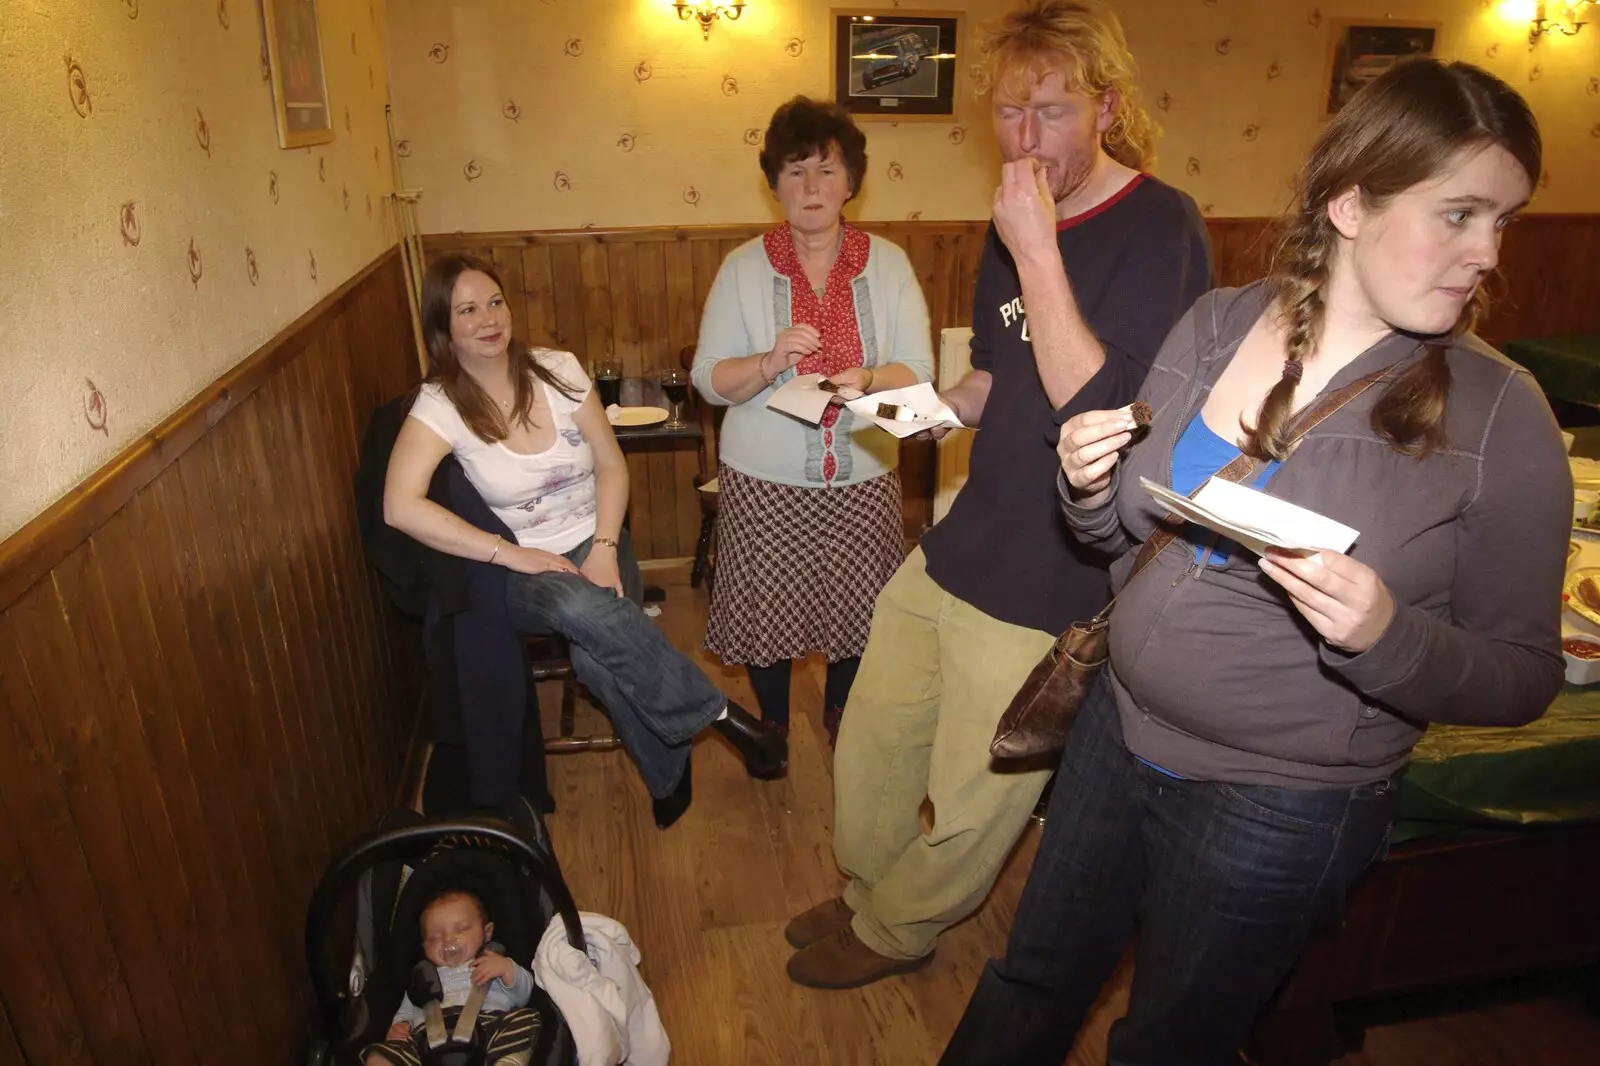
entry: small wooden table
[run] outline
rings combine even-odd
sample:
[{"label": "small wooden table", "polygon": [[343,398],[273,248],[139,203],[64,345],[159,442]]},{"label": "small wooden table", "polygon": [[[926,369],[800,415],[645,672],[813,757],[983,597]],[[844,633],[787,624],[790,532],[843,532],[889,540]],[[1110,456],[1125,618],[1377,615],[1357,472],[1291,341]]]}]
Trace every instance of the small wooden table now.
[{"label": "small wooden table", "polygon": [[[666,422],[647,426],[612,426],[616,437],[622,445],[655,440],[699,440],[702,436],[701,427],[696,420],[675,428],[667,428]],[[666,399],[659,381],[652,378],[623,378],[620,389],[619,404],[624,407],[656,407],[671,412],[672,406]]]},{"label": "small wooden table", "polygon": [[[643,445],[653,441],[701,440],[703,433],[698,420],[669,428],[666,422],[645,426],[613,426],[614,433],[621,447],[625,449],[632,445]],[[656,407],[671,412],[672,406],[666,399],[659,380],[652,378],[623,378],[619,392],[619,405],[625,407]],[[645,603],[659,603],[665,599],[665,590],[657,586],[647,584],[644,588]]]}]

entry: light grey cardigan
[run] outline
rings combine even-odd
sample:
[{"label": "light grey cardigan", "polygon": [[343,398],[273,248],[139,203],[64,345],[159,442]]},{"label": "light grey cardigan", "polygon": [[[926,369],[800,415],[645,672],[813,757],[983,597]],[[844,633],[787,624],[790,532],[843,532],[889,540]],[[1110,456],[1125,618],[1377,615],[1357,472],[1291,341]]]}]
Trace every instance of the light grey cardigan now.
[{"label": "light grey cardigan", "polygon": [[[780,375],[774,384],[742,404],[732,404],[712,388],[712,370],[719,360],[770,351],[778,332],[792,324],[790,280],[771,267],[761,238],[754,238],[731,252],[720,268],[706,302],[692,374],[694,386],[709,403],[730,407],[721,430],[720,460],[736,471],[771,482],[810,487],[822,486],[822,431],[765,407],[772,390],[796,376],[793,367]],[[852,282],[864,366],[870,368],[896,362],[910,367],[919,382],[932,380],[933,357],[927,308],[917,278],[902,248],[872,234],[866,268]],[[834,452],[838,465],[833,485],[860,483],[894,470],[898,464],[898,440],[846,409],[834,427]]]}]

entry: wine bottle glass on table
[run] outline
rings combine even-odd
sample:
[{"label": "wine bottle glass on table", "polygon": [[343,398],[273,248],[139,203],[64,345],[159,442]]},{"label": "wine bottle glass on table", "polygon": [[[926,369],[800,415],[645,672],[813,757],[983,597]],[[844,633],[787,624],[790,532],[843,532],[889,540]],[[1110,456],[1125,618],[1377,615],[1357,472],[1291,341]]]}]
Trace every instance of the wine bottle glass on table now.
[{"label": "wine bottle glass on table", "polygon": [[593,378],[603,408],[608,408],[619,403],[621,382],[621,368],[610,356],[596,361],[593,370]]},{"label": "wine bottle glass on table", "polygon": [[671,405],[671,416],[663,428],[672,429],[684,429],[686,425],[682,418],[683,405],[687,402],[690,380],[688,372],[681,369],[670,369],[661,371],[660,382],[664,393]]}]

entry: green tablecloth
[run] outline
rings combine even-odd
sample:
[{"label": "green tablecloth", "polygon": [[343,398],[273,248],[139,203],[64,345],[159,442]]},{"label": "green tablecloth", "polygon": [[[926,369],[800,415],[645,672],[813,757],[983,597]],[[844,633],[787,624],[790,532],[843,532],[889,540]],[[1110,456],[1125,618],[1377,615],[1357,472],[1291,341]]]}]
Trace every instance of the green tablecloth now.
[{"label": "green tablecloth", "polygon": [[1572,334],[1552,337],[1513,340],[1504,345],[1504,353],[1531,373],[1547,395],[1571,402],[1600,406],[1600,334]]},{"label": "green tablecloth", "polygon": [[1414,750],[1411,763],[1401,779],[1395,842],[1441,833],[1600,820],[1600,686],[1568,687],[1559,695],[1548,712],[1536,722],[1517,728],[1431,727]]}]

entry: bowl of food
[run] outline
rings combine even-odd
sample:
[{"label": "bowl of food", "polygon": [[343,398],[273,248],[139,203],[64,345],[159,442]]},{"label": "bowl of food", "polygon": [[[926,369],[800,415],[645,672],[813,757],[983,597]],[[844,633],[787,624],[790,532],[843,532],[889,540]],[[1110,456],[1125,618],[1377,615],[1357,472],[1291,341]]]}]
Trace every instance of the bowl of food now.
[{"label": "bowl of food", "polygon": [[1565,636],[1562,643],[1564,658],[1566,662],[1565,679],[1569,684],[1582,686],[1600,682],[1600,640],[1580,635]]}]

